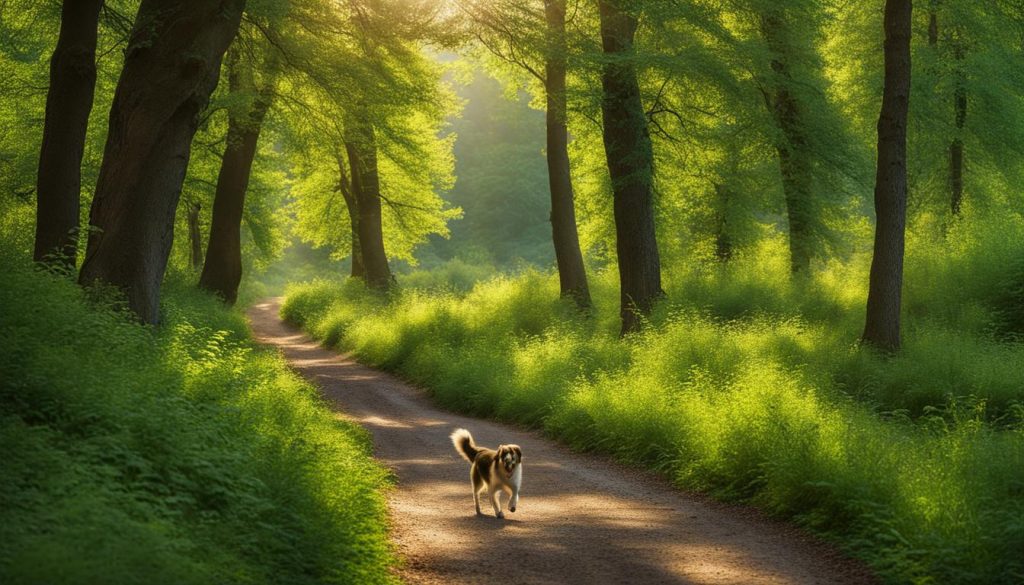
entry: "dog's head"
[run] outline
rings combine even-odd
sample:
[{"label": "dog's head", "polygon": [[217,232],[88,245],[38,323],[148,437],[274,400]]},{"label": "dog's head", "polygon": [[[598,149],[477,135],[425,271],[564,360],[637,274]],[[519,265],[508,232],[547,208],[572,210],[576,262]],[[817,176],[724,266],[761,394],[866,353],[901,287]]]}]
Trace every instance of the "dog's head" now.
[{"label": "dog's head", "polygon": [[497,451],[497,459],[508,475],[511,475],[515,470],[517,466],[521,464],[522,458],[522,451],[518,445],[501,445]]}]

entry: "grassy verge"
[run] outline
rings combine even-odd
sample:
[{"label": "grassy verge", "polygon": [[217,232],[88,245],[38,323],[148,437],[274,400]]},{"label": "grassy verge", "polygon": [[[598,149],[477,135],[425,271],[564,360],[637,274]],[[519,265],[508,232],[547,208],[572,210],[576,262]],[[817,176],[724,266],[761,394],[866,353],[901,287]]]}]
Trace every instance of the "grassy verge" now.
[{"label": "grassy verge", "polygon": [[138,326],[67,281],[0,256],[0,474],[0,583],[390,583],[394,557],[387,540],[386,508],[383,493],[390,483],[385,471],[370,458],[368,439],[360,428],[335,419],[310,386],[289,371],[279,356],[254,347],[241,314],[183,286],[165,292],[165,323],[157,329]]},{"label": "grassy verge", "polygon": [[[815,530],[871,564],[888,581],[917,583],[1007,583],[1024,581],[1024,433],[1019,402],[1024,395],[1024,348],[990,333],[1000,314],[985,303],[995,284],[965,277],[956,293],[909,288],[906,348],[901,358],[885,359],[855,346],[863,316],[863,291],[848,284],[864,281],[865,262],[830,267],[811,281],[790,282],[781,254],[738,260],[734,267],[690,271],[666,287],[671,293],[644,334],[622,342],[617,339],[617,291],[614,273],[597,274],[592,285],[599,311],[587,319],[557,299],[557,277],[535,272],[481,283],[467,293],[438,293],[407,288],[386,300],[369,295],[359,284],[319,281],[291,287],[282,314],[326,342],[353,350],[365,362],[389,369],[429,389],[438,402],[455,410],[529,424],[581,449],[596,450],[667,473],[680,486],[755,505]],[[958,278],[962,269],[976,270],[970,258],[953,257],[940,266],[911,258],[907,282]]]}]

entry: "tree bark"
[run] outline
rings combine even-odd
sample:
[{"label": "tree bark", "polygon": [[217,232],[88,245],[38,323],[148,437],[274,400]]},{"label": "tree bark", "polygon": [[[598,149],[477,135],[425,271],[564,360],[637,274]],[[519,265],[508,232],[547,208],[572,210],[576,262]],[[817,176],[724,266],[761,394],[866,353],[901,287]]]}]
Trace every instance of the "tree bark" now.
[{"label": "tree bark", "polygon": [[64,0],[62,7],[60,33],[50,64],[50,78],[37,179],[37,211],[33,260],[73,269],[75,265],[79,225],[81,182],[81,165],[89,117],[92,108],[96,76],[95,58],[99,12],[103,4],[103,0]]},{"label": "tree bark", "polygon": [[380,188],[375,137],[373,127],[368,124],[357,124],[351,131],[351,140],[345,142],[352,174],[352,190],[358,211],[358,238],[367,285],[372,288],[384,290],[391,286],[392,279],[384,247],[381,208]]},{"label": "tree bark", "polygon": [[954,38],[954,52],[956,83],[954,94],[954,105],[956,134],[949,147],[950,157],[951,212],[956,216],[960,214],[963,196],[964,147],[962,137],[966,119],[968,99],[963,69],[964,49],[961,39]]},{"label": "tree bark", "polygon": [[206,257],[199,283],[200,287],[218,295],[229,305],[235,304],[242,275],[241,242],[241,226],[247,189],[262,127],[271,99],[268,87],[257,94],[250,65],[242,63],[238,51],[232,50],[229,56],[229,87],[231,94],[251,99],[243,111],[229,111],[226,145],[218,178],[212,216],[210,238],[207,248]]},{"label": "tree bark", "polygon": [[936,0],[932,0],[930,4],[929,16],[928,39],[929,46],[936,47],[938,43],[938,28],[937,7],[938,3]]},{"label": "tree bark", "polygon": [[111,109],[108,137],[90,216],[91,231],[79,279],[83,286],[101,282],[116,286],[126,294],[129,308],[145,323],[158,322],[160,289],[171,247],[175,212],[190,155],[191,141],[198,126],[199,116],[217,84],[222,57],[238,30],[245,0],[143,0],[135,20]]},{"label": "tree bark", "polygon": [[[956,134],[949,147],[949,156],[950,166],[949,170],[950,204],[952,214],[957,217],[960,213],[963,196],[963,180],[964,150],[962,138],[962,132],[965,125],[968,101],[963,70],[964,48],[961,39],[954,35],[952,41],[953,47],[954,67],[956,82],[954,93],[954,109]],[[938,44],[939,34],[937,13],[938,1],[932,0],[930,4],[929,15],[928,42],[930,47],[936,48]]]},{"label": "tree bark", "polygon": [[188,223],[190,247],[190,262],[192,269],[197,271],[202,268],[202,245],[201,232],[199,222],[199,217],[201,209],[201,205],[197,202],[190,202],[188,205]]},{"label": "tree bark", "polygon": [[584,262],[579,242],[568,151],[566,80],[567,70],[567,50],[565,34],[566,0],[544,0],[549,44],[545,64],[546,121],[546,144],[551,202],[551,220],[553,242],[559,275],[561,297],[571,297],[581,309],[591,307],[591,300]]},{"label": "tree bark", "polygon": [[875,192],[876,228],[864,333],[862,339],[865,343],[886,351],[895,352],[900,348],[900,313],[903,269],[907,191],[907,170],[906,149],[911,70],[910,38],[912,5],[911,0],[886,0],[884,20],[885,38],[885,78],[882,105],[878,123],[878,157]]},{"label": "tree bark", "polygon": [[791,256],[791,270],[793,274],[804,273],[809,270],[813,249],[811,228],[812,166],[807,149],[807,138],[803,107],[791,89],[794,84],[789,63],[791,50],[786,20],[776,7],[762,16],[762,31],[767,45],[773,55],[771,65],[775,78],[775,87],[768,105],[783,138],[775,144],[778,155],[789,230],[789,245]]},{"label": "tree bark", "polygon": [[649,314],[655,301],[664,295],[661,285],[660,262],[655,230],[653,191],[653,151],[635,67],[631,60],[638,19],[622,10],[619,1],[601,0],[599,4],[601,36],[606,60],[602,68],[603,99],[602,103],[603,139],[613,193],[617,251],[620,281],[620,312],[622,323],[621,334],[639,330],[642,323],[640,316]]},{"label": "tree bark", "polygon": [[724,263],[728,262],[732,259],[733,253],[733,248],[732,239],[729,233],[728,224],[728,211],[730,204],[730,193],[728,187],[717,182],[714,186],[717,200],[715,215],[715,256],[718,261]]},{"label": "tree bark", "polygon": [[358,207],[352,187],[352,183],[346,170],[346,163],[343,156],[339,154],[337,158],[340,179],[339,188],[346,204],[350,220],[352,256],[350,276],[354,278],[365,278],[365,269],[363,264],[361,247],[359,240],[359,214]]}]

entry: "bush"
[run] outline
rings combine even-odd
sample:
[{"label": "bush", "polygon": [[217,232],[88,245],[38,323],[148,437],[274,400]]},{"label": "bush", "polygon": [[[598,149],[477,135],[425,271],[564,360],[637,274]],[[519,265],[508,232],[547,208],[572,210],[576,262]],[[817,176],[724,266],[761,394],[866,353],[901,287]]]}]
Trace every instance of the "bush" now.
[{"label": "bush", "polygon": [[0,254],[4,278],[0,288],[0,523],[0,583],[393,583],[389,570],[395,560],[387,541],[384,497],[389,477],[370,457],[368,439],[359,427],[336,420],[309,385],[290,372],[280,357],[252,345],[241,313],[225,309],[211,297],[173,283],[165,290],[164,323],[158,328],[140,326],[64,279],[34,270]]},{"label": "bush", "polygon": [[[670,296],[655,312],[645,333],[618,341],[617,278],[612,271],[591,275],[597,313],[584,316],[558,297],[557,277],[535,271],[481,282],[466,294],[402,291],[387,301],[358,286],[316,282],[291,287],[282,314],[322,338],[428,388],[447,408],[536,426],[579,449],[603,451],[623,460],[662,471],[683,488],[703,490],[723,499],[746,501],[819,532],[866,560],[890,581],[922,583],[998,583],[1024,580],[1024,484],[1019,477],[1024,465],[1024,345],[1000,342],[990,335],[1000,315],[995,300],[1006,268],[985,264],[985,248],[1007,244],[990,240],[953,246],[915,240],[908,261],[905,351],[891,359],[856,346],[863,320],[867,257],[829,264],[812,278],[791,281],[772,241],[728,267],[699,265],[671,272]],[[964,283],[960,288],[932,290],[937,278]],[[1011,255],[1004,251],[991,254],[999,262]]]}]

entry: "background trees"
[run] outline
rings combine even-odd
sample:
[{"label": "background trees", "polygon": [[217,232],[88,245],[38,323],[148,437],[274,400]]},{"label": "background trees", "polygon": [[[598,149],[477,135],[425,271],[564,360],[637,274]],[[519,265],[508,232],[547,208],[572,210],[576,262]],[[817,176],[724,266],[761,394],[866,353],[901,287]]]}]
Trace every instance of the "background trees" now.
[{"label": "background trees", "polygon": [[526,5],[515,2],[482,2],[467,0],[459,4],[466,15],[471,33],[494,59],[515,69],[512,78],[528,74],[532,83],[539,84],[543,96],[546,125],[545,155],[547,161],[552,241],[560,280],[561,296],[573,298],[581,309],[591,304],[585,266],[579,240],[568,148],[567,107],[567,78],[569,51],[566,24],[567,4],[565,0],[546,0]]},{"label": "background trees", "polygon": [[[785,242],[789,272],[812,275],[833,261],[853,261],[869,250],[871,165],[882,65],[879,1],[850,6],[825,0],[661,2],[442,3],[412,0],[326,2],[299,0],[252,4],[208,105],[188,117],[197,129],[180,189],[183,205],[176,205],[176,180],[157,181],[172,187],[161,208],[175,217],[142,229],[176,270],[189,270],[204,256],[200,285],[232,301],[244,273],[268,264],[294,239],[327,248],[333,257],[352,259],[348,272],[384,288],[393,273],[421,261],[430,266],[453,258],[514,268],[521,261],[558,266],[561,291],[585,306],[589,286],[583,258],[600,274],[606,266],[622,273],[623,330],[636,329],[633,309],[646,314],[661,294],[662,268],[725,265]],[[1020,178],[1020,77],[1013,74],[1022,15],[1010,4],[982,7],[952,0],[932,3],[916,13],[910,49],[916,64],[908,122],[908,228],[936,240],[962,234],[951,214],[975,222],[1013,209],[1020,203],[1008,187]],[[21,120],[45,119],[39,89],[57,57],[61,15],[53,4],[10,0],[25,16],[5,14],[2,65],[9,78],[2,118],[9,133],[0,162],[13,188],[6,195],[11,223],[30,217],[24,201],[42,206],[32,219],[42,222],[58,208],[36,194],[35,181],[69,174],[30,171],[48,160],[46,143]],[[132,240],[107,214],[121,213],[147,198],[119,198],[131,188],[105,187],[114,174],[103,173],[98,197],[92,197],[108,127],[120,133],[120,102],[110,125],[104,124],[123,65],[120,56],[140,4],[112,3],[97,13],[96,106],[82,139],[81,209],[94,207],[93,249],[83,271],[83,283],[98,278],[123,288],[154,291],[160,279],[159,256],[135,262],[154,267],[144,286],[119,273],[140,273],[127,258],[149,245],[113,246],[103,254],[101,242]],[[152,319],[155,293],[131,301]],[[65,209],[62,234],[84,229]],[[510,101],[498,99],[496,76]],[[544,118],[524,108],[529,99]],[[174,226],[183,235],[168,245]]]}]

